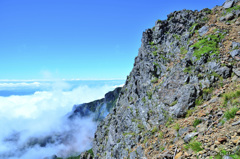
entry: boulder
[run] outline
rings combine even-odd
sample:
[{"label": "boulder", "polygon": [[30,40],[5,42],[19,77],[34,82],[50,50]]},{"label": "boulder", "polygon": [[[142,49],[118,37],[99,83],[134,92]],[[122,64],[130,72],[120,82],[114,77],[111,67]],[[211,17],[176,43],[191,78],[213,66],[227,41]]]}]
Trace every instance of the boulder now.
[{"label": "boulder", "polygon": [[233,0],[230,0],[226,1],[223,5],[223,6],[225,9],[230,8],[233,6],[234,2]]},{"label": "boulder", "polygon": [[239,78],[240,76],[240,68],[234,68],[233,71]]},{"label": "boulder", "polygon": [[240,50],[238,49],[239,50],[234,50],[230,52],[231,56],[236,59],[239,60],[240,60]]},{"label": "boulder", "polygon": [[191,139],[197,135],[198,135],[198,132],[194,132],[187,134],[184,138],[184,142],[186,143],[190,142]]},{"label": "boulder", "polygon": [[238,48],[239,50],[240,46],[240,43],[236,42],[232,42],[232,49],[234,49],[234,50]]},{"label": "boulder", "polygon": [[202,36],[208,32],[209,28],[206,26],[204,26],[198,30],[199,35]]},{"label": "boulder", "polygon": [[226,20],[229,21],[227,20],[232,20],[234,18],[234,14],[232,13],[228,13],[225,17]]}]

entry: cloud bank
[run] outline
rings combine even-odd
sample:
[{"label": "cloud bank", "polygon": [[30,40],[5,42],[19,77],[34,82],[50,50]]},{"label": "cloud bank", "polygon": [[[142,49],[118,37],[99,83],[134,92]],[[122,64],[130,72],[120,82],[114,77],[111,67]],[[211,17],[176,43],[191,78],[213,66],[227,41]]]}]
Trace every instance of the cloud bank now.
[{"label": "cloud bank", "polygon": [[73,122],[67,119],[66,114],[72,110],[73,105],[92,101],[98,99],[103,98],[105,93],[114,89],[116,85],[112,83],[109,85],[103,85],[94,87],[90,87],[86,85],[83,85],[70,90],[68,89],[71,87],[68,82],[58,81],[51,84],[51,91],[38,91],[31,95],[26,95],[22,96],[14,95],[7,97],[0,97],[0,126],[1,130],[0,139],[0,158],[9,158],[13,159],[17,158],[24,159],[32,158],[41,159],[55,154],[59,157],[66,157],[70,155],[78,155],[74,153],[78,153],[90,148],[92,139],[96,128],[96,123],[92,122],[92,118],[76,118]]}]

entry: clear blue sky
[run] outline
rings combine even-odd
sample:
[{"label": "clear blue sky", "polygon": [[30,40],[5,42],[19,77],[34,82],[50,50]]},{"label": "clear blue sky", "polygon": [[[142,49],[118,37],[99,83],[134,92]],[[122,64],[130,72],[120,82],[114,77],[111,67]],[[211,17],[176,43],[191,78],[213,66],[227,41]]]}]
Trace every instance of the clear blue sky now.
[{"label": "clear blue sky", "polygon": [[141,44],[141,39],[142,33],[145,29],[153,27],[157,19],[166,19],[167,14],[176,10],[189,9],[196,10],[200,10],[204,8],[212,8],[216,5],[222,5],[225,0],[121,0],[26,0],[0,0],[0,79],[39,79],[46,78],[46,74],[52,74],[53,77],[71,79],[71,78],[90,79],[125,79],[130,72],[133,66],[134,60],[138,53],[138,49]]}]

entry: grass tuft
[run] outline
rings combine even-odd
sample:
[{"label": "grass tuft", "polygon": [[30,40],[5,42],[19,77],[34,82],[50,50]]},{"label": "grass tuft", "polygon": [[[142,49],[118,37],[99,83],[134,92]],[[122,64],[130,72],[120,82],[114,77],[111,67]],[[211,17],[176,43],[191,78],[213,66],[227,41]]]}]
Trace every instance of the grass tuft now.
[{"label": "grass tuft", "polygon": [[228,110],[224,113],[224,117],[228,120],[235,117],[236,113],[239,109],[236,107],[232,107],[232,108]]},{"label": "grass tuft", "polygon": [[193,150],[194,152],[198,152],[203,150],[202,146],[202,142],[201,144],[200,142],[195,140],[192,140],[188,143],[190,144],[188,144],[183,147],[188,150],[189,148]]},{"label": "grass tuft", "polygon": [[195,127],[201,123],[202,121],[199,119],[195,119],[193,123],[194,128]]}]

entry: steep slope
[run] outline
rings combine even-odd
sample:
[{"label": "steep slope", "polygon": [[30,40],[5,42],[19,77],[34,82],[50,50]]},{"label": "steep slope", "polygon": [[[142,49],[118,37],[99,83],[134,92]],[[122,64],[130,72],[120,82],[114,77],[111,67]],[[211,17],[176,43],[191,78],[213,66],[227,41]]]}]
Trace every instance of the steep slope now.
[{"label": "steep slope", "polygon": [[[168,19],[163,21],[158,20],[152,29],[148,29],[143,33],[142,42],[138,55],[135,60],[133,69],[128,77],[124,86],[121,91],[115,107],[111,113],[99,124],[93,144],[93,152],[95,158],[154,158],[171,158],[175,157],[192,158],[197,156],[203,158],[216,155],[220,153],[220,148],[216,149],[216,147],[209,149],[204,147],[203,142],[207,143],[206,132],[211,132],[208,137],[217,136],[218,131],[214,133],[215,129],[223,131],[229,130],[229,124],[224,126],[220,124],[220,118],[229,123],[226,113],[234,108],[234,111],[229,113],[234,117],[239,108],[239,84],[240,70],[239,66],[240,54],[239,20],[240,9],[238,0],[227,0],[223,6],[218,6],[212,9],[205,9],[201,11],[192,11],[188,10],[176,11],[168,15]],[[226,90],[233,94],[222,102],[221,97]],[[238,130],[240,127],[237,123],[232,130],[232,134],[238,137]],[[196,123],[202,122],[202,127],[195,129],[192,122],[201,117]],[[222,132],[223,137],[217,141],[221,144],[228,140]],[[237,154],[228,148],[226,151]],[[233,121],[240,120],[236,116]],[[173,123],[178,123],[175,129]],[[195,150],[191,145],[200,149]],[[207,129],[202,130],[204,126],[209,128]],[[202,154],[196,154],[199,150]],[[200,113],[206,114],[201,116]],[[215,140],[212,138],[211,143]]]},{"label": "steep slope", "polygon": [[77,117],[84,117],[88,116],[93,115],[93,119],[96,121],[100,121],[105,118],[108,113],[115,107],[117,99],[121,90],[121,87],[118,87],[114,89],[114,90],[107,93],[106,93],[104,98],[87,103],[79,104],[81,105],[76,105],[73,107],[73,111],[69,114],[69,118],[71,119]]}]

